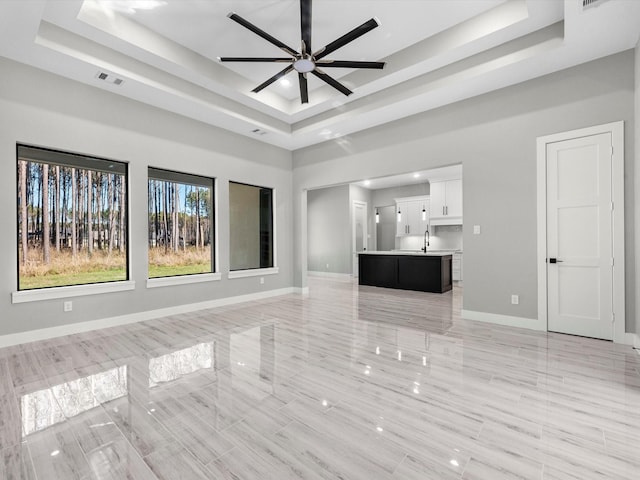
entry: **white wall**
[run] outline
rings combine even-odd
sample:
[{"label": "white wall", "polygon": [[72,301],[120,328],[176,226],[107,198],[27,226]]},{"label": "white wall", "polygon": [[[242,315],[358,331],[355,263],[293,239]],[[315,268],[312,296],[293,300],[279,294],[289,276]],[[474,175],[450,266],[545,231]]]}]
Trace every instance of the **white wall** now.
[{"label": "white wall", "polygon": [[[291,153],[265,144],[193,121],[81,84],[1,58],[2,86],[0,91],[0,161],[5,168],[0,183],[0,222],[5,230],[0,241],[0,335],[58,326],[237,296],[292,287],[292,249],[293,225]],[[11,304],[11,293],[17,289],[16,146],[18,142],[129,162],[131,279],[135,282],[135,291],[75,297],[72,312],[63,313],[62,299],[18,304]],[[183,171],[216,178],[218,223],[220,281],[151,289],[146,288],[147,264],[147,166]],[[229,246],[228,180],[271,187],[276,190],[277,255],[280,274],[266,276],[264,285],[260,285],[258,278],[227,279]]]},{"label": "white wall", "polygon": [[[464,230],[465,275],[464,310],[521,317],[533,327],[537,317],[536,224],[536,137],[621,120],[625,121],[625,157],[627,172],[634,170],[634,52],[629,51],[619,54],[405,119],[350,136],[347,145],[328,142],[294,152],[294,198],[304,189],[462,163],[464,171],[464,224],[482,226],[482,235],[473,235],[471,227]],[[634,179],[628,177],[625,182],[626,225],[626,262],[634,258],[635,240]],[[626,273],[627,325],[630,329],[635,317],[636,273],[632,262]],[[304,286],[304,268],[299,256],[296,260],[295,282]],[[511,293],[520,295],[520,305],[510,305]],[[296,248],[301,250],[307,239],[295,237]]]}]

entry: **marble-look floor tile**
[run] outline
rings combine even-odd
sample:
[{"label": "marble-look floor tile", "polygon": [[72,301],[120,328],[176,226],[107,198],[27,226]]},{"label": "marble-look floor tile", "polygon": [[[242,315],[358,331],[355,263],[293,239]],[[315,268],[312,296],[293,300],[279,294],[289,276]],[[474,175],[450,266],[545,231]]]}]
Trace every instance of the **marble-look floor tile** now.
[{"label": "marble-look floor tile", "polygon": [[347,480],[559,479],[602,480],[635,480],[640,470],[640,357],[627,346],[602,341],[462,320],[462,289],[457,285],[450,293],[436,294],[363,287],[352,281],[309,278],[310,295],[290,295],[176,315],[143,322],[0,349],[0,478],[36,480],[110,479]]},{"label": "marble-look floor tile", "polygon": [[28,448],[25,443],[21,443],[8,448],[0,449],[0,478],[6,480],[36,480],[35,472]]},{"label": "marble-look floor tile", "polygon": [[185,448],[178,443],[172,443],[164,447],[145,457],[146,462],[159,480],[210,480],[214,478],[212,472],[202,464]]},{"label": "marble-look floor tile", "polygon": [[103,409],[98,408],[90,412],[85,413],[73,419],[69,423],[88,462],[90,467],[92,478],[115,480],[155,480],[155,476],[138,453]]},{"label": "marble-look floor tile", "polygon": [[220,432],[205,422],[203,422],[195,415],[187,410],[184,410],[182,414],[162,422],[165,427],[173,436],[179,442],[198,459],[201,463],[206,465],[232,449],[235,445],[229,438],[225,432]]},{"label": "marble-look floor tile", "polygon": [[22,442],[22,416],[17,402],[15,397],[12,393],[0,394],[0,450],[18,445]]},{"label": "marble-look floor tile", "polygon": [[418,458],[410,454],[405,457],[392,476],[393,480],[423,480],[427,479],[440,480],[459,480],[468,462],[468,459],[452,456],[445,465],[441,461],[426,460],[422,457]]},{"label": "marble-look floor tile", "polygon": [[514,456],[501,450],[489,450],[479,453],[472,457],[466,466],[462,476],[463,480],[530,480],[542,478],[543,464],[531,460],[525,457]]},{"label": "marble-look floor tile", "polygon": [[90,478],[91,470],[86,458],[73,433],[71,426],[65,423],[61,423],[41,431],[36,432],[26,436],[25,441],[31,454],[36,475],[38,479],[57,480],[76,480]]},{"label": "marble-look floor tile", "polygon": [[144,406],[130,399],[124,398],[111,402],[104,406],[106,412],[125,437],[133,446],[138,453],[144,457],[163,448],[169,444],[175,442],[175,438],[168,432],[164,426],[153,417],[152,412]]}]

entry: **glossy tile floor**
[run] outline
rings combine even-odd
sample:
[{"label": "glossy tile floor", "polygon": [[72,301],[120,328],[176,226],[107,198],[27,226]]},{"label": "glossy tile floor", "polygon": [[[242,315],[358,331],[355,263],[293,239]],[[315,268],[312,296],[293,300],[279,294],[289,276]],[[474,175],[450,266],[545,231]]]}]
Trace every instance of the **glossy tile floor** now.
[{"label": "glossy tile floor", "polygon": [[640,357],[631,348],[595,340],[515,329],[459,320],[461,289],[441,295],[380,289],[327,279],[311,279],[309,297],[294,295],[167,318],[0,350],[0,479],[70,480],[75,479],[369,479],[484,479],[640,479]]}]

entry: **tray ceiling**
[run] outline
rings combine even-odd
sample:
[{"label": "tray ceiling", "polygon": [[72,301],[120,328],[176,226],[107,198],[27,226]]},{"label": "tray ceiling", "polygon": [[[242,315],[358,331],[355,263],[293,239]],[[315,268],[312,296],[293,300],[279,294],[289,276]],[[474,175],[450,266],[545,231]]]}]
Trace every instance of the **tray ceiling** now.
[{"label": "tray ceiling", "polygon": [[[300,35],[299,0],[3,0],[0,4],[0,54],[11,59],[290,150],[340,138],[355,132],[635,47],[640,29],[640,3],[636,0],[601,1],[584,10],[581,0],[361,0],[317,0],[313,2],[313,45],[316,50],[372,17],[379,19],[381,26],[333,53],[328,58],[388,62],[384,70],[332,69],[331,74],[355,92],[349,98],[309,75],[309,104],[300,105],[297,79],[291,76],[289,86],[279,81],[257,94],[250,90],[283,68],[281,64],[219,63],[219,56],[283,56],[277,48],[226,17],[233,11],[289,45],[298,47]],[[100,72],[109,76],[100,80]]]}]

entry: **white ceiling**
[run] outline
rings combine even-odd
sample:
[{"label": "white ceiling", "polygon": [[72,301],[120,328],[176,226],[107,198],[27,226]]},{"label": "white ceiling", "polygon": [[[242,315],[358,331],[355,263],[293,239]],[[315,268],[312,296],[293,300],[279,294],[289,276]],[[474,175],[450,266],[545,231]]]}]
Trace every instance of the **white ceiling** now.
[{"label": "white ceiling", "polygon": [[[1,0],[0,5],[0,55],[51,72],[274,145],[293,150],[339,137],[635,47],[640,30],[640,0],[599,0],[594,7],[583,9],[581,0],[316,0],[313,4],[313,47],[314,51],[375,16],[382,25],[328,56],[332,60],[386,61],[385,70],[330,69],[329,73],[354,91],[349,98],[309,75],[310,104],[300,105],[297,78],[291,73],[289,88],[277,82],[256,95],[250,90],[283,68],[281,64],[219,63],[217,56],[285,56],[276,47],[226,17],[233,11],[292,47],[298,47],[300,35],[299,0]],[[101,70],[125,81],[119,86],[96,78]]]}]

